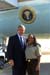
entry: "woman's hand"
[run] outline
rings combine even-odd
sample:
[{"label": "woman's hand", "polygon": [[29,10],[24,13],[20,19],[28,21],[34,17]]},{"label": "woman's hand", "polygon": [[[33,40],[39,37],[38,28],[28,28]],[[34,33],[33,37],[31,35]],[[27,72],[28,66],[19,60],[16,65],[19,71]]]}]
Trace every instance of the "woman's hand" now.
[{"label": "woman's hand", "polygon": [[39,71],[40,69],[40,65],[37,65],[36,67],[36,71]]},{"label": "woman's hand", "polygon": [[11,61],[10,59],[8,63],[10,66],[14,66],[14,60],[11,59]]}]

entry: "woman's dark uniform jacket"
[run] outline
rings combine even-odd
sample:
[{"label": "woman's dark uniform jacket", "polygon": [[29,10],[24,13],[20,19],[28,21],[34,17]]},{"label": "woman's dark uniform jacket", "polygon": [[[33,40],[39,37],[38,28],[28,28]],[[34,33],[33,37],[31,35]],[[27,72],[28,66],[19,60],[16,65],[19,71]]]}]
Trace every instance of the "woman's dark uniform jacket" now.
[{"label": "woman's dark uniform jacket", "polygon": [[[25,50],[26,46],[25,42],[23,48],[22,46],[19,39],[18,35],[16,35],[11,37],[10,37],[7,49],[7,54],[8,60],[13,59],[15,64],[12,68],[13,71],[13,75],[24,75],[25,73],[24,74],[25,70]],[[25,39],[24,38],[24,40],[25,40]]]}]

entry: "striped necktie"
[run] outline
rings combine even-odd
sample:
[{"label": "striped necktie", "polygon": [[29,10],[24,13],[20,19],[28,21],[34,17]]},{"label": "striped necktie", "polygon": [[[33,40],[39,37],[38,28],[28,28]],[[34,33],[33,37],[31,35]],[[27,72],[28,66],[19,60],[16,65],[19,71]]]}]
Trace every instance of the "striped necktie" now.
[{"label": "striped necktie", "polygon": [[21,35],[20,37],[20,40],[22,47],[24,46]]}]

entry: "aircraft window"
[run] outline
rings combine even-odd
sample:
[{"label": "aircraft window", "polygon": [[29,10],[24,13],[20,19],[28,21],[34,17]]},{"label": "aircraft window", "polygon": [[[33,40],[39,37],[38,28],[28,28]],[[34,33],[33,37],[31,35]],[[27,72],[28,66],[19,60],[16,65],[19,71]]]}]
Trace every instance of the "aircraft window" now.
[{"label": "aircraft window", "polygon": [[30,1],[33,1],[31,0],[18,0],[18,2]]}]

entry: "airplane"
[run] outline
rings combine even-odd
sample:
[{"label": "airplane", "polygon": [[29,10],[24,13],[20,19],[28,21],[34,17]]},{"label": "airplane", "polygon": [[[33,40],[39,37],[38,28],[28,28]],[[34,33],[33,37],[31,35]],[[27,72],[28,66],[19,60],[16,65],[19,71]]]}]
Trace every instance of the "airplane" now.
[{"label": "airplane", "polygon": [[[18,4],[10,9],[6,8],[8,9],[0,9],[0,36],[3,36],[1,35],[5,36],[9,36],[14,35],[17,31],[17,29],[18,25],[23,24],[25,25],[26,29],[26,34],[30,33],[30,32],[34,34],[47,34],[45,33],[50,34],[50,1],[48,0],[26,0],[22,1],[24,0],[18,0],[20,1],[16,3]],[[30,16],[32,15],[33,17],[29,20],[24,19],[24,17],[22,16],[26,11],[27,13],[27,8],[28,10],[28,11],[31,15]]]},{"label": "airplane", "polygon": [[[45,38],[47,37],[49,40],[46,41],[49,43],[48,41],[50,41],[50,1],[48,0],[14,0],[14,3],[13,0],[9,3],[10,0],[0,0],[0,44],[3,44],[5,42],[6,38],[16,34],[17,32],[17,27],[21,24],[25,25],[26,29],[25,35],[26,34],[30,33],[34,34],[39,37],[39,36]],[[44,40],[45,41],[44,45],[46,42],[45,40],[47,39],[43,40],[42,41],[42,45]],[[49,51],[48,53],[50,54]],[[44,52],[43,54],[45,54]],[[41,43],[41,40],[40,41]],[[50,50],[50,47],[49,48]]]},{"label": "airplane", "polygon": [[31,33],[36,35],[37,37],[50,38],[50,1],[48,0],[14,0],[16,1],[12,0],[0,0],[0,42],[1,44],[4,43],[5,39],[6,41],[6,38],[11,36],[17,33],[17,27],[21,24],[25,25],[26,29],[25,35],[26,34]]}]

